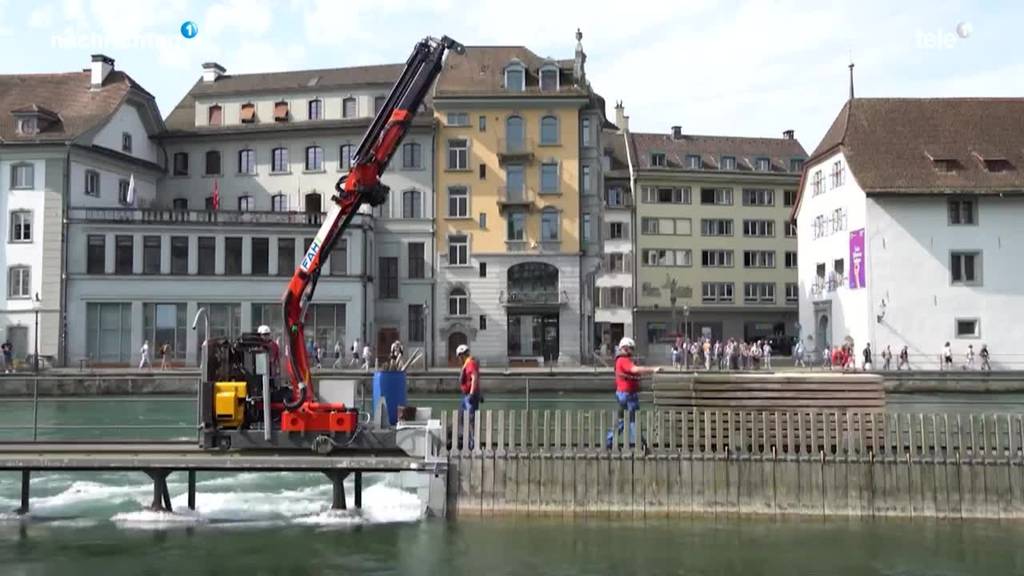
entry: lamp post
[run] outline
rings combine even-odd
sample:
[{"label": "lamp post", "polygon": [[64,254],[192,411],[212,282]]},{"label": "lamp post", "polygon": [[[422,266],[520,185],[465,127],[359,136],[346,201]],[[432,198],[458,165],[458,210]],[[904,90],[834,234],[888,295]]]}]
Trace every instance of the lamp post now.
[{"label": "lamp post", "polygon": [[689,306],[685,304],[683,308],[684,314],[684,332],[689,339],[690,335],[688,320],[689,314]]},{"label": "lamp post", "polygon": [[201,344],[199,364],[201,373],[201,378],[205,378],[206,376],[205,372],[206,348],[209,335],[209,318],[207,309],[204,307],[200,307],[197,311],[192,324],[192,329],[195,331],[197,327],[200,317],[202,317],[204,321],[204,338]]},{"label": "lamp post", "polygon": [[34,373],[38,374],[39,370],[39,317],[41,300],[37,291],[34,295],[34,303],[33,307],[34,311],[34,352],[33,357]]},{"label": "lamp post", "polygon": [[424,355],[423,359],[424,371],[427,371],[428,362],[427,358],[429,357],[431,363],[433,360],[432,346],[433,340],[433,334],[428,320],[431,311],[429,301],[424,301],[423,308],[423,319],[422,319],[424,335]]}]

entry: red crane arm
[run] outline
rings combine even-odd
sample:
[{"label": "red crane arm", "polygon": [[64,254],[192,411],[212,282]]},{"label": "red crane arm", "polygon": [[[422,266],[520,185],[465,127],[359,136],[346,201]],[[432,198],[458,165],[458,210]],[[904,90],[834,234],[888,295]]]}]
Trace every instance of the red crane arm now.
[{"label": "red crane arm", "polygon": [[335,188],[337,194],[331,197],[334,203],[294,274],[282,299],[287,343],[288,372],[295,395],[285,408],[292,410],[304,404],[309,407],[315,403],[304,335],[304,320],[307,306],[312,299],[322,266],[322,257],[329,254],[364,202],[376,207],[386,201],[389,190],[379,179],[410,127],[412,121],[441,70],[445,52],[450,49],[462,54],[464,47],[446,36],[439,39],[427,38],[417,43],[402,73],[380,110],[371,123],[352,159],[349,172],[339,180]]}]

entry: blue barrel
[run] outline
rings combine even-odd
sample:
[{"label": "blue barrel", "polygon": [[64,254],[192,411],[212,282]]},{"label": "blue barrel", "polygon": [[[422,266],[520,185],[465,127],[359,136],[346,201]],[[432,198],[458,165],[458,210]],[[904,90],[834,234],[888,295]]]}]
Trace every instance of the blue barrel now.
[{"label": "blue barrel", "polygon": [[407,389],[406,378],[406,373],[402,371],[379,371],[374,373],[373,378],[372,406],[374,411],[382,397],[386,403],[388,419],[391,425],[396,425],[398,420],[398,408],[406,404],[406,393]]}]

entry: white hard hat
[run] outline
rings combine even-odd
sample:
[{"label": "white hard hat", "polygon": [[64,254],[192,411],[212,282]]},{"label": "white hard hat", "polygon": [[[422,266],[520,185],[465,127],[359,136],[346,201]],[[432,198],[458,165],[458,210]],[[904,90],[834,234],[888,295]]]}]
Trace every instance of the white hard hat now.
[{"label": "white hard hat", "polygon": [[459,356],[465,354],[469,352],[469,348],[467,345],[464,344],[460,345],[456,348],[456,355]]},{"label": "white hard hat", "polygon": [[271,334],[271,330],[269,326],[265,325],[260,325],[257,329],[257,333],[261,335],[269,335]]},{"label": "white hard hat", "polygon": [[619,343],[619,348],[629,348],[634,349],[636,346],[635,342],[632,338],[628,337],[623,337]]}]

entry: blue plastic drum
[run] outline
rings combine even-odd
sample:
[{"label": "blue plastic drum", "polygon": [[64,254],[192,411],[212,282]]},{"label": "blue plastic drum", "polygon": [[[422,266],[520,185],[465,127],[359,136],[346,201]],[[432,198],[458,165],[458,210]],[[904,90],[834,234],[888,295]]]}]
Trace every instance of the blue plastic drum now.
[{"label": "blue plastic drum", "polygon": [[396,425],[398,420],[398,408],[405,405],[407,401],[406,396],[407,388],[406,373],[402,371],[380,371],[373,374],[372,407],[376,408],[381,398],[385,399],[388,419],[392,426]]}]

